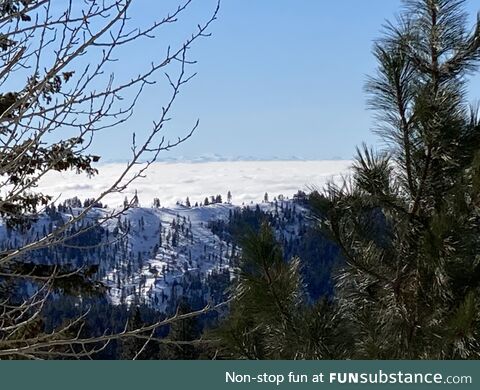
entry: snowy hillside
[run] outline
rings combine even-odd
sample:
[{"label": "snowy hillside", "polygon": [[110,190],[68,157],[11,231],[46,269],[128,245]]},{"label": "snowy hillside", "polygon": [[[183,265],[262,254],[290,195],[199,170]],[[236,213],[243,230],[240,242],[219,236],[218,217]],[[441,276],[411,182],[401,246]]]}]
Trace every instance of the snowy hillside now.
[{"label": "snowy hillside", "polygon": [[135,208],[127,211],[122,223],[129,222],[130,227],[127,236],[129,257],[145,259],[135,263],[138,267],[126,279],[122,273],[125,264],[114,268],[103,278],[111,288],[111,295],[113,303],[130,302],[137,296],[143,297],[155,306],[164,307],[167,301],[183,295],[202,294],[189,284],[181,282],[188,276],[202,281],[214,271],[219,272],[228,268],[232,254],[230,245],[224,242],[209,229],[208,222],[216,220],[226,220],[234,206],[227,204],[217,204],[209,206],[189,208],[182,206],[170,208]]},{"label": "snowy hillside", "polygon": [[[279,242],[283,246],[286,256],[295,256],[302,253],[307,263],[312,247],[306,235],[308,225],[301,199],[281,199],[238,207],[229,203],[216,203],[195,207],[179,205],[170,208],[158,207],[153,208],[133,207],[103,224],[97,224],[115,210],[99,207],[93,209],[81,223],[69,230],[69,234],[75,233],[86,227],[92,227],[85,233],[77,234],[75,238],[55,247],[31,252],[22,260],[36,264],[58,264],[73,269],[86,266],[96,266],[95,278],[107,287],[107,296],[113,304],[143,303],[165,312],[174,310],[180,298],[186,298],[195,306],[201,306],[208,302],[216,303],[223,300],[232,276],[232,271],[241,249],[236,232],[239,226],[255,229],[265,220],[274,228]],[[83,211],[82,202],[76,197],[57,206],[49,207],[30,228],[23,231],[9,228],[6,224],[0,224],[0,245],[2,250],[13,249],[43,237],[72,216]]]}]

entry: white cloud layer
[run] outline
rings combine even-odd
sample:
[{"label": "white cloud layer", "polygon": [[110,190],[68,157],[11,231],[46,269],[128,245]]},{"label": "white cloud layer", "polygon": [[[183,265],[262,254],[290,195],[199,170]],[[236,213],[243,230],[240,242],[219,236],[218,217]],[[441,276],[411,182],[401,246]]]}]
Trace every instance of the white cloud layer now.
[{"label": "white cloud layer", "polygon": [[[153,164],[147,172],[146,177],[137,179],[124,193],[110,195],[105,202],[110,206],[117,206],[122,203],[125,196],[131,197],[137,189],[139,199],[142,206],[149,207],[156,196],[160,199],[162,206],[170,206],[189,197],[192,203],[201,202],[207,196],[220,194],[225,199],[227,193],[230,189],[235,204],[258,202],[262,200],[265,192],[268,192],[271,198],[280,194],[290,197],[299,190],[306,190],[312,187],[322,188],[327,181],[337,179],[348,172],[351,162],[347,161],[223,161],[221,162],[195,163],[169,163],[161,162]],[[50,174],[40,183],[39,189],[45,193],[54,195],[64,199],[76,196],[82,199],[95,197],[118,177],[125,166],[122,162],[100,166],[99,175],[90,179],[84,176],[72,173]]]}]

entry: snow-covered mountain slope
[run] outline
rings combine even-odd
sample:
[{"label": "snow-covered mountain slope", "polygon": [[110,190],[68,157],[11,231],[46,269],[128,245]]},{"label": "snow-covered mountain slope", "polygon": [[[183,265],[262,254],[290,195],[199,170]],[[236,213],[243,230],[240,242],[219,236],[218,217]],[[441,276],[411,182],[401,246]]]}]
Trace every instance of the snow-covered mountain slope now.
[{"label": "snow-covered mountain slope", "polygon": [[[109,299],[115,304],[142,302],[164,311],[173,310],[181,297],[185,297],[199,306],[209,301],[216,302],[222,300],[231,278],[231,269],[240,250],[231,233],[231,227],[242,218],[254,224],[266,216],[276,231],[280,243],[292,246],[304,229],[303,215],[305,210],[300,203],[292,200],[274,201],[240,207],[227,203],[218,203],[197,207],[176,206],[169,208],[153,208],[133,207],[105,223],[97,225],[106,216],[112,214],[115,210],[103,208],[94,208],[83,221],[68,232],[75,233],[88,226],[93,227],[73,239],[55,247],[30,253],[22,259],[29,262],[47,264],[60,264],[75,269],[86,265],[98,267],[96,278],[106,284]],[[16,248],[45,236],[72,216],[83,210],[78,199],[72,199],[69,203],[49,208],[28,230],[9,229],[4,223],[0,223],[0,248],[4,250]]]},{"label": "snow-covered mountain slope", "polygon": [[193,292],[185,289],[194,290],[191,284],[184,283],[186,275],[203,281],[209,275],[229,268],[231,254],[231,246],[212,233],[208,226],[209,222],[219,220],[228,220],[229,212],[236,207],[229,204],[216,204],[211,206],[189,208],[182,206],[171,208],[134,208],[127,211],[121,223],[129,225],[125,238],[127,242],[129,257],[126,261],[134,264],[134,269],[127,273],[127,277],[122,273],[125,263],[120,264],[105,275],[104,279],[111,288],[111,298],[114,303],[130,302],[138,296],[143,297],[156,306],[164,306],[167,301],[185,294],[189,295]]}]

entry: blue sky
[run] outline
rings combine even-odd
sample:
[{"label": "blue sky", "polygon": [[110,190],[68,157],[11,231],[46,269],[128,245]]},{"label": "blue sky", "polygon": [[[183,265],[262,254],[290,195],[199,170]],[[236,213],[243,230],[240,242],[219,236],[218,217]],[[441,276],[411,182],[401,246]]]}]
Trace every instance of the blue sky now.
[{"label": "blue sky", "polygon": [[[182,93],[174,112],[174,118],[168,131],[174,137],[200,117],[200,127],[194,137],[180,147],[162,156],[190,158],[207,154],[219,154],[225,156],[251,156],[260,158],[297,156],[307,159],[351,158],[357,145],[364,141],[374,145],[378,140],[370,131],[373,124],[372,113],[366,109],[363,87],[366,75],[374,73],[375,63],[371,53],[372,41],[380,36],[381,26],[386,19],[392,19],[400,8],[401,0],[321,0],[223,0],[219,17],[211,29],[213,36],[196,44],[191,55],[198,61],[193,70],[199,74]],[[128,158],[128,148],[121,148],[132,139],[128,132],[133,129],[140,135],[148,129],[161,101],[159,90],[153,87],[148,89],[128,129],[99,136],[95,148],[108,161]],[[182,22],[165,32],[164,42],[174,42],[184,36],[197,23],[205,20],[216,2],[209,0],[196,0]],[[157,50],[147,41],[143,41],[129,51],[124,67],[134,68]],[[133,16],[144,24],[176,3],[172,0],[158,2],[149,2],[148,9],[138,8]],[[471,0],[466,5],[473,16],[480,7]],[[480,91],[480,78],[476,77],[472,82],[472,92]],[[116,71],[121,73],[123,68],[117,64]]]}]

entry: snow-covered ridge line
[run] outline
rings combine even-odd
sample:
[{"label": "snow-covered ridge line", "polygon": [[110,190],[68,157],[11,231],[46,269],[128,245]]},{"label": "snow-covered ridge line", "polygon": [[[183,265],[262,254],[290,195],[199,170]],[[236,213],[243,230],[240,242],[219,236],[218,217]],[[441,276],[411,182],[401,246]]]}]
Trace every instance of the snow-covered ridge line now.
[{"label": "snow-covered ridge line", "polygon": [[[266,157],[252,156],[227,156],[216,154],[208,154],[192,157],[179,156],[171,157],[160,157],[156,160],[160,163],[167,163],[176,164],[180,163],[191,164],[196,164],[216,162],[271,162],[307,161],[315,162],[332,161],[348,161],[339,157],[335,157],[324,159],[314,159],[297,156],[270,156]],[[111,160],[101,161],[99,165],[106,164],[113,164],[120,163],[124,164],[129,161],[126,159],[113,159]]]},{"label": "snow-covered ridge line", "polygon": [[[161,207],[153,208],[133,207],[117,218],[108,220],[103,224],[78,237],[76,242],[72,243],[77,249],[72,251],[69,243],[65,246],[59,245],[48,250],[30,254],[24,261],[45,264],[58,264],[74,269],[86,266],[97,266],[95,277],[108,287],[108,296],[113,304],[131,304],[139,300],[163,311],[172,310],[181,297],[187,297],[192,302],[202,303],[219,301],[230,282],[231,271],[240,249],[229,237],[215,231],[210,224],[219,221],[228,222],[234,213],[242,208],[225,202],[206,206],[190,207],[179,205],[169,208]],[[79,200],[71,200],[62,205],[50,207],[26,230],[10,229],[0,219],[0,245],[2,250],[16,248],[49,234],[54,228],[82,210]],[[294,202],[281,200],[246,206],[252,210],[275,214],[281,218],[283,210],[295,208]],[[86,226],[94,225],[113,209],[94,208],[75,228],[77,232]],[[283,234],[288,237],[297,235],[297,226],[284,227]],[[303,209],[298,203],[297,211]]]},{"label": "snow-covered ridge line", "polygon": [[[79,236],[75,246],[87,248],[73,251],[67,246],[58,245],[46,251],[33,252],[22,260],[40,264],[57,264],[73,269],[94,265],[98,267],[96,277],[108,287],[108,295],[114,304],[131,303],[136,299],[166,311],[169,305],[175,306],[177,298],[187,296],[192,299],[209,300],[211,294],[203,282],[215,272],[219,274],[226,271],[227,279],[233,250],[231,245],[223,241],[210,230],[209,225],[210,221],[227,220],[230,213],[237,207],[230,204],[214,204],[206,207],[191,207],[177,206],[170,208],[151,208],[133,207],[117,218],[108,220],[83,236]],[[0,218],[0,250],[16,248],[39,239],[48,234],[57,226],[83,210],[74,201],[67,204],[50,207],[34,221],[30,227],[24,230],[10,228]],[[113,210],[95,208],[75,227],[77,231],[88,225],[95,225]]]}]

